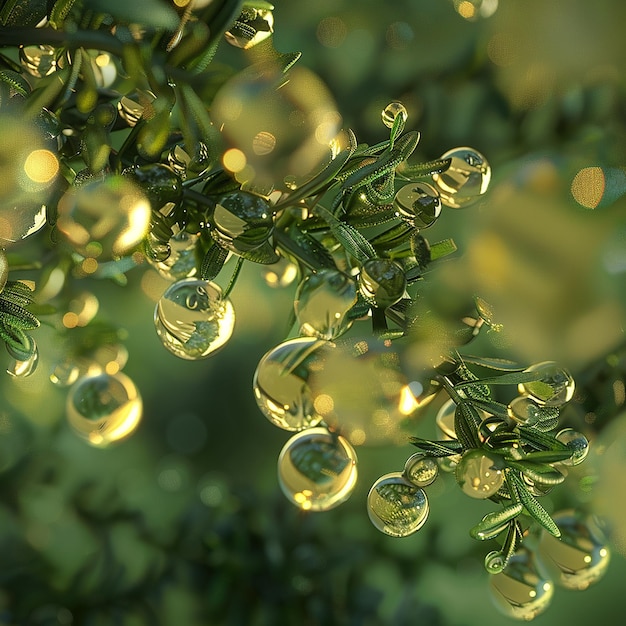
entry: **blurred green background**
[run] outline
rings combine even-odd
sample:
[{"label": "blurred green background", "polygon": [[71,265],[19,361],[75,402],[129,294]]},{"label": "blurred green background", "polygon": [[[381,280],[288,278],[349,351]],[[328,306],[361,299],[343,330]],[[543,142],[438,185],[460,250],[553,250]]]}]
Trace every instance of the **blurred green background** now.
[{"label": "blurred green background", "polygon": [[[347,504],[324,514],[302,514],[279,494],[275,462],[288,434],[275,429],[259,414],[250,387],[258,358],[285,338],[295,285],[277,290],[266,285],[261,267],[247,264],[232,296],[238,318],[230,344],[206,362],[183,362],[162,349],[152,324],[154,302],[166,286],[150,268],[131,271],[127,287],[84,278],[77,287],[97,293],[101,316],[127,328],[130,359],[124,371],[137,383],[145,403],[144,419],[133,437],[108,450],[91,449],[68,430],[64,415],[65,391],[53,387],[47,378],[62,349],[54,330],[45,326],[36,334],[42,356],[38,370],[30,379],[0,379],[0,624],[178,624],[186,626],[224,624],[414,624],[451,626],[496,625],[511,622],[492,607],[482,561],[486,548],[469,538],[468,529],[490,509],[484,502],[467,501],[448,474],[428,490],[432,512],[424,529],[407,539],[391,539],[376,532],[367,518],[364,498],[379,475],[400,470],[412,447],[359,448],[359,485]],[[402,100],[409,112],[407,127],[422,133],[415,159],[431,159],[456,146],[470,145],[487,155],[494,172],[490,192],[481,204],[465,210],[446,210],[435,226],[424,233],[431,242],[453,236],[460,251],[429,275],[430,296],[464,299],[477,293],[492,304],[504,331],[490,335],[477,348],[485,353],[530,363],[556,359],[597,390],[597,373],[623,342],[626,295],[626,202],[601,200],[596,177],[581,191],[573,182],[583,169],[626,167],[625,5],[617,0],[580,1],[494,0],[473,3],[448,0],[397,0],[391,3],[369,0],[276,0],[274,45],[280,52],[303,51],[302,64],[319,74],[333,93],[346,126],[354,129],[360,141],[375,142],[386,138],[379,114],[389,101]],[[605,512],[613,523],[625,517],[618,501],[624,492],[624,452],[614,448],[609,472],[603,451],[625,439],[615,372],[595,400],[610,407],[603,412],[581,401],[582,424],[594,442],[593,458],[571,477],[548,507],[573,506]],[[624,544],[617,541],[605,580],[582,593],[557,589],[551,607],[536,624],[616,623],[623,604]],[[413,432],[434,436],[434,416],[442,398],[421,414]],[[241,51],[222,46],[216,61],[245,65]],[[600,424],[589,414],[606,416]]]}]

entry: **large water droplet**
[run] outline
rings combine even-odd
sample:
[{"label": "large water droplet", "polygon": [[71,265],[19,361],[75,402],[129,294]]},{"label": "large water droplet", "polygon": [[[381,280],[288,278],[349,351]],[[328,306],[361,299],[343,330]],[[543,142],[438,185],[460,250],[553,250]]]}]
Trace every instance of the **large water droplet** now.
[{"label": "large water droplet", "polygon": [[537,374],[537,380],[525,383],[520,383],[518,386],[520,393],[527,394],[533,398],[538,404],[554,407],[558,407],[568,402],[573,397],[575,389],[575,382],[569,371],[551,360],[545,362],[537,363],[527,368],[524,372],[533,372]]},{"label": "large water droplet", "polygon": [[300,334],[317,337],[323,339],[334,339],[349,329],[353,322],[346,316],[357,300],[357,294],[355,281],[337,270],[323,269],[305,278],[298,287],[294,302],[295,311],[300,327]]},{"label": "large water droplet", "polygon": [[110,375],[102,373],[81,378],[73,385],[68,394],[66,406],[68,422],[75,432],[93,446],[105,447],[130,435],[137,427],[142,415],[142,400],[132,380],[123,374]]},{"label": "large water droplet", "polygon": [[359,277],[359,287],[361,294],[366,301],[379,308],[386,308],[398,302],[404,295],[407,283],[403,268],[397,263],[389,259],[370,259],[363,264]]},{"label": "large water droplet", "polygon": [[496,493],[502,485],[504,480],[504,475],[502,471],[494,466],[494,459],[478,449],[470,450],[464,453],[456,468],[455,473],[456,478],[464,493],[474,498],[481,499],[487,499]]},{"label": "large water droplet", "polygon": [[430,485],[436,480],[439,470],[439,466],[436,459],[424,456],[422,453],[416,453],[407,459],[404,470],[404,475],[407,480],[416,486],[423,487]]},{"label": "large water droplet", "polygon": [[578,465],[584,461],[589,453],[590,445],[588,439],[582,434],[570,428],[566,428],[557,433],[556,439],[560,442],[568,446],[573,452],[572,456],[568,459],[562,461],[563,465],[570,466],[574,466]]},{"label": "large water droplet", "polygon": [[487,190],[490,182],[491,174],[491,168],[483,155],[471,148],[462,147],[450,150],[439,158],[444,159],[452,158],[450,166],[445,172],[433,175],[433,180],[440,194],[441,200],[446,206],[453,208],[462,208],[470,205],[477,201]]},{"label": "large water droplet", "polygon": [[297,338],[283,342],[262,357],[255,371],[253,382],[253,390],[258,406],[265,416],[275,425],[285,430],[296,431],[317,425],[323,418],[315,408],[309,381],[310,377],[321,368],[325,352],[323,348],[332,346],[327,342],[314,338]]},{"label": "large water droplet", "polygon": [[512,556],[504,570],[491,576],[489,580],[490,593],[497,607],[504,615],[517,619],[529,621],[547,609],[551,601],[554,591],[554,586],[551,580],[544,578],[537,570],[532,554],[527,550],[521,549]]},{"label": "large water droplet", "polygon": [[581,590],[585,589],[602,578],[607,569],[610,559],[610,551],[602,532],[592,518],[584,516],[572,510],[554,513],[552,517],[561,531],[560,539],[555,537],[544,531],[539,544],[539,557],[558,585],[568,589]]},{"label": "large water droplet", "polygon": [[383,124],[388,128],[392,128],[397,117],[400,115],[405,123],[408,118],[408,112],[405,106],[399,102],[391,102],[382,110],[381,115]]},{"label": "large water droplet", "polygon": [[390,473],[379,478],[372,487],[368,495],[367,504],[369,518],[375,527],[382,532],[393,537],[405,537],[419,530],[425,523],[428,517],[429,509],[428,499],[424,490],[416,485],[411,483],[401,473]]},{"label": "large water droplet", "polygon": [[311,428],[291,437],[281,451],[278,462],[278,475],[281,488],[286,497],[297,506],[304,510],[321,511],[332,509],[346,500],[355,489],[357,477],[357,460],[355,450],[343,437],[330,433],[325,428]]},{"label": "large water droplet", "polygon": [[223,298],[221,288],[214,283],[189,278],[176,282],[168,288],[158,302],[155,308],[154,320],[157,333],[163,344],[170,352],[183,359],[192,360],[205,358],[223,346],[231,337],[235,322],[234,310],[229,298]]},{"label": "large water droplet", "polygon": [[402,187],[395,195],[393,206],[399,216],[404,219],[417,228],[422,229],[427,228],[435,223],[441,212],[442,206],[439,192],[431,185],[426,183],[416,182]]}]

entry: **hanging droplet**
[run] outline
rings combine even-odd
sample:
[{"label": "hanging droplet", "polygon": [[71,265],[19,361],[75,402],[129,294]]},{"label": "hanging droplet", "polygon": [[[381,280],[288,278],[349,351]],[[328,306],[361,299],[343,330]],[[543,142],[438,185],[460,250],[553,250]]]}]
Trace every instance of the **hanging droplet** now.
[{"label": "hanging droplet", "polygon": [[508,416],[517,423],[523,425],[532,425],[538,422],[541,417],[539,407],[533,399],[527,395],[523,395],[515,398],[508,404],[507,409]]},{"label": "hanging droplet", "polygon": [[62,197],[58,204],[58,215],[57,226],[60,233],[73,248],[83,256],[105,260],[118,258],[131,251],[145,236],[149,226],[151,207],[147,198],[140,189],[126,177],[115,175],[100,181],[91,182],[77,188],[71,187]]},{"label": "hanging droplet", "polygon": [[71,357],[66,357],[57,363],[50,374],[50,381],[55,385],[59,387],[67,387],[75,383],[82,373],[80,365]]},{"label": "hanging droplet", "polygon": [[429,505],[425,490],[411,483],[399,473],[389,473],[379,478],[372,487],[368,495],[367,504],[368,515],[373,525],[382,532],[393,537],[405,537],[419,530],[426,522],[429,512]]},{"label": "hanging droplet", "polygon": [[512,556],[503,571],[495,574],[489,578],[489,586],[490,594],[497,608],[505,615],[512,618],[529,621],[547,609],[552,599],[554,588],[552,581],[543,577],[537,570],[532,554],[527,550],[521,549]]},{"label": "hanging droplet", "polygon": [[336,270],[330,269],[323,269],[306,277],[299,285],[295,295],[294,304],[296,314],[300,327],[300,334],[317,337],[321,339],[334,339],[349,329],[353,323],[346,315],[357,301],[356,283],[353,279]]},{"label": "hanging droplet", "polygon": [[477,448],[464,453],[456,468],[455,472],[456,480],[464,492],[471,497],[479,499],[487,499],[496,493],[502,485],[504,480],[504,473],[493,465],[495,460]]},{"label": "hanging droplet", "polygon": [[491,168],[483,155],[471,148],[463,147],[450,150],[441,156],[441,160],[451,158],[451,164],[445,172],[433,175],[433,180],[439,192],[443,204],[452,208],[463,208],[474,203],[487,191],[491,176]]},{"label": "hanging droplet", "polygon": [[39,355],[37,345],[34,346],[34,351],[28,359],[22,361],[22,360],[15,359],[12,361],[7,369],[7,373],[12,376],[18,378],[26,378],[35,372],[39,361]]},{"label": "hanging droplet", "polygon": [[272,11],[268,9],[259,9],[251,7],[244,7],[240,15],[237,19],[234,24],[224,35],[227,42],[235,47],[247,50],[255,46],[269,38],[273,33],[273,29],[274,19]]},{"label": "hanging droplet", "polygon": [[386,308],[398,302],[404,295],[407,283],[403,268],[397,263],[389,259],[370,259],[363,264],[359,277],[359,287],[361,294],[366,301],[379,308]]},{"label": "hanging droplet", "polygon": [[158,272],[164,278],[171,281],[176,281],[191,277],[195,275],[197,271],[196,258],[196,246],[199,236],[195,234],[181,230],[171,237],[167,245],[169,252],[168,256],[163,260],[156,260],[149,258],[147,260]]},{"label": "hanging droplet", "polygon": [[281,343],[262,357],[256,369],[253,380],[253,391],[258,405],[263,414],[275,425],[285,430],[294,431],[302,430],[316,425],[323,419],[315,407],[309,383],[310,376],[321,368],[325,350],[320,350],[333,344],[314,338],[296,338]]},{"label": "hanging droplet", "polygon": [[328,89],[317,76],[302,67],[291,67],[286,74],[281,67],[266,64],[253,66],[230,79],[221,87],[212,103],[211,110],[212,119],[221,133],[227,148],[222,159],[224,166],[239,183],[253,183],[260,188],[285,188],[284,181],[287,176],[293,176],[297,186],[308,180],[333,158],[332,142],[340,130],[341,120]]},{"label": "hanging droplet", "polygon": [[5,286],[8,279],[9,272],[9,268],[8,259],[6,254],[4,250],[0,247],[0,293],[2,292]]},{"label": "hanging droplet", "polygon": [[[504,556],[501,551],[491,551],[485,556],[484,563],[485,568],[489,574],[496,574],[502,572],[506,564]],[[504,523],[505,528],[509,523],[508,521]]]},{"label": "hanging droplet", "polygon": [[556,438],[558,441],[568,446],[573,452],[572,456],[568,459],[561,461],[562,464],[568,466],[576,466],[583,462],[586,458],[589,452],[590,447],[588,439],[582,434],[570,428],[566,428],[557,433]]},{"label": "hanging droplet", "polygon": [[413,484],[419,487],[424,487],[433,483],[437,478],[439,470],[439,466],[435,458],[425,456],[421,453],[416,453],[407,459],[403,473],[406,479]]},{"label": "hanging droplet", "polygon": [[117,375],[100,374],[81,378],[73,385],[68,394],[66,406],[68,422],[75,432],[93,446],[105,447],[130,435],[137,427],[142,415],[142,400],[132,380],[119,372]]},{"label": "hanging droplet", "polygon": [[278,475],[280,487],[287,498],[302,510],[324,511],[334,508],[349,498],[355,488],[357,479],[357,461],[356,452],[344,437],[330,433],[325,428],[311,428],[291,437],[282,449],[278,461]]},{"label": "hanging droplet", "polygon": [[408,112],[405,106],[399,102],[390,102],[383,110],[381,114],[383,124],[388,128],[392,128],[397,117],[400,115],[405,123],[408,118]]},{"label": "hanging droplet", "polygon": [[37,78],[41,78],[49,75],[56,71],[57,68],[56,51],[54,47],[49,45],[30,45],[19,47],[19,56],[22,66],[26,69],[28,73]]},{"label": "hanging droplet", "polygon": [[284,257],[282,255],[277,262],[269,265],[265,265],[263,274],[265,282],[269,287],[276,288],[286,287],[292,284],[298,275],[298,266]]},{"label": "hanging droplet", "polygon": [[610,560],[610,552],[605,537],[591,517],[586,517],[572,510],[567,510],[553,514],[552,517],[561,531],[560,540],[544,531],[541,537],[539,545],[539,557],[555,580],[556,584],[567,589],[584,590],[602,578],[606,571]]},{"label": "hanging droplet", "polygon": [[274,227],[274,219],[272,211],[267,200],[259,195],[244,191],[237,191],[220,197],[217,201],[211,217],[212,229],[211,234],[218,244],[224,248],[236,254],[252,251],[259,248],[268,242],[273,233]]},{"label": "hanging droplet", "polygon": [[130,127],[134,127],[146,112],[150,118],[154,113],[154,109],[152,104],[156,97],[152,92],[140,90],[132,93],[127,96],[123,96],[118,103],[118,111],[119,115]]},{"label": "hanging droplet", "polygon": [[537,381],[518,384],[519,393],[528,394],[539,404],[554,407],[558,407],[563,405],[572,399],[575,389],[575,382],[569,371],[551,360],[533,365],[523,371],[528,372],[533,372],[537,374]]},{"label": "hanging droplet", "polygon": [[418,182],[403,186],[395,195],[393,206],[399,217],[406,220],[417,228],[423,229],[433,225],[441,213],[442,207],[440,196],[438,191],[430,184]]},{"label": "hanging droplet", "polygon": [[235,317],[234,310],[229,298],[223,298],[221,288],[214,283],[190,278],[178,281],[170,286],[159,300],[155,308],[154,319],[157,334],[166,348],[178,357],[189,360],[195,360],[207,357],[223,346],[230,338],[234,329]]}]

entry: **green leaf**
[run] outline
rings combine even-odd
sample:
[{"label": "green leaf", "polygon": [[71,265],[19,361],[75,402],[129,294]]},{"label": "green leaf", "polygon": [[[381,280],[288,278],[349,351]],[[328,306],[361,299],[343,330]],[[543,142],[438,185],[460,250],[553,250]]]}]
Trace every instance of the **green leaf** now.
[{"label": "green leaf", "polygon": [[470,535],[474,538],[482,541],[494,538],[506,529],[508,522],[519,515],[523,511],[523,506],[520,502],[506,507],[498,511],[486,514],[479,523],[470,529]]},{"label": "green leaf", "polygon": [[199,276],[202,280],[211,281],[217,276],[223,267],[228,255],[228,251],[217,244],[214,243],[207,251],[202,262]]},{"label": "green leaf", "polygon": [[509,360],[503,359],[482,357],[466,355],[462,355],[461,357],[464,362],[480,366],[489,369],[501,371],[521,371],[527,367]]},{"label": "green leaf", "polygon": [[516,476],[513,472],[507,472],[507,479],[511,480],[518,495],[522,503],[531,517],[532,517],[551,534],[557,538],[561,536],[561,532],[556,524],[548,513],[531,493],[524,484],[521,479]]},{"label": "green leaf", "polygon": [[536,380],[537,374],[536,372],[512,372],[498,376],[481,379],[477,379],[476,381],[466,381],[455,385],[455,388],[462,388],[478,382],[484,385],[516,385],[520,383],[525,383],[534,380]]},{"label": "green leaf", "polygon": [[457,251],[457,246],[451,238],[449,238],[430,245],[430,260],[433,261],[443,258],[452,254]]},{"label": "green leaf", "polygon": [[472,404],[477,408],[482,410],[491,415],[503,418],[504,419],[508,419],[508,415],[507,406],[501,403],[497,402],[493,400],[486,399],[472,398]]},{"label": "green leaf", "polygon": [[72,8],[76,0],[57,0],[54,5],[50,13],[49,20],[50,25],[55,29],[59,29],[62,25]]},{"label": "green leaf", "polygon": [[453,440],[435,441],[427,440],[415,437],[411,437],[409,441],[413,445],[417,447],[430,456],[439,457],[449,456],[461,453],[463,450],[463,446],[459,441]]},{"label": "green leaf", "polygon": [[534,482],[546,485],[556,485],[562,483],[565,479],[564,475],[554,468],[547,464],[541,463],[529,462],[524,459],[519,461],[513,460],[508,460],[507,465],[513,469],[517,470],[522,473]]},{"label": "green leaf", "polygon": [[540,451],[549,450],[557,450],[564,451],[569,449],[566,445],[560,442],[553,437],[537,430],[531,426],[520,426],[519,429],[520,437],[523,442],[528,444]]},{"label": "green leaf", "polygon": [[410,179],[424,177],[426,177],[445,172],[449,168],[452,158],[435,160],[424,163],[412,165],[405,163],[398,167],[398,174]]},{"label": "green leaf", "polygon": [[519,522],[516,520],[512,520],[509,525],[508,531],[501,551],[506,565],[520,545],[522,541],[523,536]]},{"label": "green leaf", "polygon": [[458,438],[464,448],[476,448],[480,447],[480,440],[478,436],[478,426],[481,420],[480,414],[469,402],[465,401],[458,404],[455,411],[454,428]]},{"label": "green leaf", "polygon": [[5,0],[0,11],[0,25],[21,27],[30,26],[35,26],[46,16],[47,8],[47,0]]},{"label": "green leaf", "polygon": [[8,85],[16,92],[23,96],[26,96],[30,93],[31,89],[30,85],[26,79],[17,72],[9,70],[0,70],[0,82]]},{"label": "green leaf", "polygon": [[402,222],[373,237],[370,242],[373,247],[379,250],[385,250],[398,247],[408,241],[413,235],[415,228],[408,224]]},{"label": "green leaf", "polygon": [[525,455],[524,460],[542,463],[553,463],[565,460],[571,457],[572,452],[569,448],[566,450],[551,450],[532,452]]}]

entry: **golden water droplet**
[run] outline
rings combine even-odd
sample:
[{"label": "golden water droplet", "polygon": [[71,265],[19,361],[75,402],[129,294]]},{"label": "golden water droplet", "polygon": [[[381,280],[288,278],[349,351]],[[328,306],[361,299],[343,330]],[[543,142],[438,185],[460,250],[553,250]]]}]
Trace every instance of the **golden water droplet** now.
[{"label": "golden water droplet", "polygon": [[261,359],[254,374],[253,385],[254,396],[261,411],[273,424],[285,430],[295,431],[309,428],[319,423],[323,418],[315,409],[309,381],[312,374],[321,368],[325,349],[333,345],[316,338],[295,338],[282,343],[266,353]]},{"label": "golden water droplet", "polygon": [[456,478],[464,493],[474,498],[481,499],[486,499],[494,495],[500,488],[504,481],[504,473],[499,469],[494,466],[494,460],[489,456],[480,450],[474,449],[464,453],[456,468],[455,473]]},{"label": "golden water droplet", "polygon": [[576,466],[583,462],[588,456],[590,445],[588,440],[582,433],[578,432],[571,428],[566,428],[557,433],[556,438],[558,441],[566,445],[574,451],[573,456],[560,462],[564,465],[569,466]]},{"label": "golden water droplet", "polygon": [[149,118],[153,115],[153,109],[152,104],[156,97],[151,91],[139,91],[122,97],[118,103],[118,112],[120,116],[130,127],[134,127],[146,112],[146,117]]},{"label": "golden water droplet", "polygon": [[586,518],[572,510],[557,512],[551,516],[561,531],[561,537],[557,539],[543,530],[539,546],[539,558],[554,578],[556,584],[567,589],[584,590],[602,578],[608,567],[610,560],[610,551],[602,532],[590,517]]},{"label": "golden water droplet", "polygon": [[423,487],[430,485],[436,480],[439,470],[439,466],[435,458],[426,457],[421,453],[416,453],[407,459],[404,470],[404,475],[407,480],[416,486]]},{"label": "golden water droplet", "polygon": [[281,451],[278,462],[278,475],[280,487],[287,498],[302,510],[325,511],[333,508],[347,500],[355,488],[357,479],[357,460],[356,453],[350,444],[342,436],[330,434],[325,428],[311,428],[291,437]]},{"label": "golden water droplet", "polygon": [[436,188],[427,183],[419,182],[406,185],[399,189],[394,198],[393,206],[399,216],[405,219],[419,229],[423,229],[433,225],[441,213],[442,207],[440,195]]},{"label": "golden water droplet", "polygon": [[520,393],[530,395],[538,404],[553,407],[558,407],[570,401],[574,395],[575,387],[575,382],[569,371],[552,361],[547,361],[534,364],[526,369],[525,372],[535,372],[538,380],[525,383],[520,383],[518,386]]},{"label": "golden water droplet", "polygon": [[388,128],[392,128],[397,117],[400,115],[405,123],[408,118],[408,112],[405,106],[399,102],[391,102],[382,110],[381,115],[383,124]]},{"label": "golden water droplet", "polygon": [[30,358],[24,361],[14,359],[7,369],[7,373],[12,376],[18,378],[26,378],[36,371],[39,360],[39,354],[36,344],[34,351]]},{"label": "golden water droplet", "polygon": [[82,377],[71,388],[67,398],[66,408],[68,423],[76,433],[90,444],[97,447],[105,447],[130,435],[137,427],[142,415],[142,400],[132,380],[123,374],[119,373],[115,375],[100,374]]},{"label": "golden water droplet", "polygon": [[230,338],[234,329],[235,317],[233,306],[228,298],[224,299],[220,287],[210,282],[189,278],[174,283],[165,292],[155,307],[154,320],[157,334],[165,347],[178,357],[189,360],[195,360],[207,357],[225,345]]},{"label": "golden water droplet", "polygon": [[168,243],[170,253],[165,260],[161,261],[155,260],[148,257],[147,260],[158,272],[162,277],[173,282],[179,280],[195,276],[197,271],[195,250],[199,236],[195,234],[187,232],[183,230],[173,235],[170,239]]},{"label": "golden water droplet", "polygon": [[276,288],[286,287],[293,283],[298,274],[298,267],[293,263],[284,257],[281,257],[276,263],[263,266],[263,274],[265,282],[269,287]]},{"label": "golden water droplet", "polygon": [[531,425],[537,422],[541,417],[539,406],[537,404],[530,396],[522,395],[513,399],[507,406],[507,413],[509,417],[519,424],[524,424]]},{"label": "golden water droplet", "polygon": [[419,530],[426,522],[429,512],[429,504],[425,491],[409,481],[400,473],[389,473],[379,478],[372,487],[368,495],[367,503],[368,515],[373,525],[382,532],[393,537],[405,537]]},{"label": "golden water droplet", "polygon": [[274,16],[271,10],[267,9],[261,9],[250,7],[244,7],[239,17],[231,28],[224,35],[227,42],[233,46],[247,50],[255,46],[269,38],[273,33]]},{"label": "golden water droplet", "polygon": [[443,204],[452,208],[463,208],[474,203],[487,191],[491,177],[491,169],[485,157],[474,149],[466,147],[451,149],[439,158],[444,159],[451,158],[451,164],[445,172],[433,175],[433,180],[439,192]]},{"label": "golden water droplet", "polygon": [[543,577],[538,571],[531,553],[523,548],[514,554],[503,571],[489,577],[489,589],[496,606],[504,615],[517,619],[529,621],[547,609],[552,599],[554,588],[552,581]]},{"label": "golden water droplet", "polygon": [[28,73],[37,78],[41,78],[49,75],[56,71],[57,67],[56,55],[56,51],[54,47],[49,45],[32,45],[28,46],[21,46],[19,49],[19,55],[22,66],[26,69]]},{"label": "golden water droplet", "polygon": [[142,240],[148,230],[151,212],[150,203],[141,190],[126,177],[120,176],[111,176],[102,181],[97,180],[75,188],[70,188],[59,201],[57,226],[61,234],[74,249],[85,257],[107,260],[120,257],[129,252]]}]

